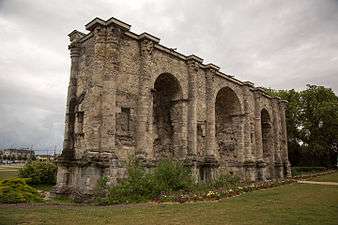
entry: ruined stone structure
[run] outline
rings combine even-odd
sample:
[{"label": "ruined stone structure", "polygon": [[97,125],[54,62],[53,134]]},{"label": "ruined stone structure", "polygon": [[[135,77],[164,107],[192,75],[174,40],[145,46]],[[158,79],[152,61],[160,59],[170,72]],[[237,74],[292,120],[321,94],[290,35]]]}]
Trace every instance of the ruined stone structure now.
[{"label": "ruined stone structure", "polygon": [[113,18],[106,21],[96,18],[86,25],[88,35],[75,30],[69,34],[70,39],[71,71],[67,102],[64,147],[62,155],[58,162],[58,175],[56,188],[58,192],[75,191],[82,193],[89,193],[96,187],[97,181],[101,176],[107,176],[112,184],[126,176],[126,163],[129,157],[135,157],[146,167],[153,168],[160,159],[169,158],[183,161],[191,169],[196,180],[207,181],[222,173],[236,174],[245,179],[251,180],[280,179],[290,175],[287,146],[287,136],[285,118],[286,102],[267,95],[262,88],[257,88],[250,82],[242,82],[229,75],[220,72],[219,67],[213,64],[204,64],[202,59],[194,55],[186,56],[159,44],[160,39],[147,33],[138,35],[130,31],[130,25]]}]

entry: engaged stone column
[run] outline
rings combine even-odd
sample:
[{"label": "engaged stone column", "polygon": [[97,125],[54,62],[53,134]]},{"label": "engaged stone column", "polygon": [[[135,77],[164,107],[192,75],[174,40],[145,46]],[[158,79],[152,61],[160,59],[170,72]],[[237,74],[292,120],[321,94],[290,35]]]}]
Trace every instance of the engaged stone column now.
[{"label": "engaged stone column", "polygon": [[105,62],[104,66],[102,94],[101,116],[102,116],[100,128],[100,145],[101,151],[106,152],[112,152],[115,148],[116,117],[116,79],[120,70],[120,49],[123,35],[123,31],[120,27],[110,26],[107,29],[106,47]]},{"label": "engaged stone column", "polygon": [[140,35],[141,39],[140,46],[140,50],[141,58],[140,65],[139,88],[139,93],[137,105],[137,119],[136,142],[136,158],[142,161],[146,160],[148,155],[148,151],[152,151],[152,145],[150,145],[147,137],[148,131],[149,126],[151,126],[148,121],[152,121],[147,118],[153,116],[149,114],[149,108],[151,105],[152,98],[151,95],[151,91],[152,65],[152,56],[154,45],[160,41],[156,38],[148,34],[144,33],[145,34]]},{"label": "engaged stone column", "polygon": [[288,157],[288,141],[287,134],[286,119],[285,110],[286,112],[288,102],[282,100],[280,103],[281,122],[282,130],[282,144],[281,142],[282,148],[282,159],[286,176],[289,178],[293,177],[292,176],[291,171],[291,166]]},{"label": "engaged stone column", "polygon": [[252,131],[251,117],[254,117],[254,105],[252,100],[250,88],[254,87],[253,86],[253,83],[247,81],[245,82],[244,83],[243,89],[244,99],[244,127],[245,127],[243,132],[244,134],[244,147],[245,161],[252,161],[253,159],[253,148],[252,144],[255,138],[252,134],[253,129]]},{"label": "engaged stone column", "polygon": [[219,69],[220,68],[212,64],[208,64],[207,66],[206,77],[206,113],[207,117],[206,132],[206,157],[207,161],[216,161],[215,148],[216,148],[215,135],[215,102],[214,77],[216,73]]},{"label": "engaged stone column", "polygon": [[255,105],[255,133],[256,141],[255,145],[256,152],[257,168],[258,172],[257,177],[260,180],[266,180],[266,164],[263,159],[263,148],[262,137],[261,118],[261,112],[260,99],[260,95],[259,91],[256,90],[254,93]]},{"label": "engaged stone column", "polygon": [[104,82],[103,82],[105,70],[106,52],[106,47],[107,27],[98,24],[93,30],[94,36],[94,54],[93,65],[92,84],[90,88],[90,96],[88,96],[88,104],[92,106],[85,112],[87,115],[87,125],[86,129],[87,141],[86,145],[87,153],[97,152],[101,151],[101,137],[102,115],[102,98]]},{"label": "engaged stone column", "polygon": [[81,47],[80,46],[79,39],[84,35],[78,31],[74,31],[68,35],[70,38],[71,43],[69,46],[71,61],[71,68],[70,79],[68,89],[67,103],[66,107],[65,124],[65,130],[64,137],[63,150],[62,154],[65,159],[73,159],[75,155],[74,149],[75,137],[75,120],[76,112],[75,112],[77,101],[77,81],[79,70],[79,59]]},{"label": "engaged stone column", "polygon": [[255,125],[253,120],[255,117],[255,109],[254,98],[251,91],[254,87],[254,83],[245,80],[243,88],[244,100],[244,132],[243,130],[244,136],[244,164],[243,164],[245,171],[245,176],[247,180],[254,181],[256,180],[256,171],[255,169],[256,165],[254,159],[254,148],[256,139],[255,134]]},{"label": "engaged stone column", "polygon": [[255,124],[256,148],[256,159],[259,160],[263,161],[263,149],[262,136],[261,121],[261,117],[260,99],[259,93],[257,91],[254,93],[255,97]]},{"label": "engaged stone column", "polygon": [[199,65],[202,61],[203,60],[193,55],[189,56],[188,57],[187,62],[188,66],[189,84],[189,91],[188,95],[189,100],[188,109],[188,150],[187,155],[188,153],[188,158],[195,158],[197,154],[197,95],[197,90],[196,77],[199,69]]},{"label": "engaged stone column", "polygon": [[283,166],[281,156],[281,133],[282,135],[281,126],[280,116],[279,103],[279,98],[274,97],[271,101],[272,101],[273,118],[274,144],[274,153],[272,157],[271,156],[271,160],[274,164],[274,174],[275,178],[283,178]]}]

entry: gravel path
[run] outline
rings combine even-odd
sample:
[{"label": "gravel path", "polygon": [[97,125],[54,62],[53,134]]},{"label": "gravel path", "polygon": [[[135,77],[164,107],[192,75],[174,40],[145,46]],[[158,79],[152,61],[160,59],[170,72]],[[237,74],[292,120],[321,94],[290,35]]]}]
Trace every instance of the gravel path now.
[{"label": "gravel path", "polygon": [[297,183],[308,184],[314,184],[325,185],[329,185],[338,186],[338,183],[336,182],[321,182],[311,181],[307,181],[299,180],[301,181],[297,181]]}]

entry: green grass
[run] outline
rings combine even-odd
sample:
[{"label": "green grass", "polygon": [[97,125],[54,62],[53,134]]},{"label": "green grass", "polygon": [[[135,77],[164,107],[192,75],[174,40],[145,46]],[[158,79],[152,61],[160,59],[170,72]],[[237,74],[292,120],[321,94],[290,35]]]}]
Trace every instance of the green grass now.
[{"label": "green grass", "polygon": [[293,177],[294,176],[306,175],[311,174],[325,171],[328,169],[324,167],[292,167],[291,169]]},{"label": "green grass", "polygon": [[314,181],[327,182],[338,182],[338,172],[336,172],[334,173],[322,176],[311,178],[310,180]]},{"label": "green grass", "polygon": [[0,224],[8,225],[13,224],[31,224],[37,225],[41,224],[48,225],[56,224],[69,225],[86,225],[92,224],[99,225],[120,224],[137,225],[145,224],[150,225],[155,224],[212,225],[224,224],[235,225],[244,225],[248,224],[261,225],[268,224],[285,225],[289,224],[310,225],[318,224],[323,225],[336,225],[338,220],[338,188],[334,186],[299,184],[294,183],[289,185],[247,193],[238,197],[227,199],[217,202],[205,202],[178,204],[154,204],[156,203],[110,206],[70,205],[71,204],[53,205],[44,204],[22,205],[0,205]]},{"label": "green grass", "polygon": [[5,179],[17,177],[19,168],[20,168],[20,166],[4,165],[0,165],[0,179]]}]

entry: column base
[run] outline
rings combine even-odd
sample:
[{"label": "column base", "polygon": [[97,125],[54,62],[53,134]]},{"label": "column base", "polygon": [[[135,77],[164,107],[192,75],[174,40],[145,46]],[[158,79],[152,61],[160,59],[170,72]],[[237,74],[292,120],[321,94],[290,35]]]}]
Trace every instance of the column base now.
[{"label": "column base", "polygon": [[120,180],[127,177],[127,169],[122,162],[118,159],[114,153],[108,152],[87,152],[81,159],[69,160],[62,157],[59,157],[56,161],[58,167],[57,178],[57,183],[53,190],[57,194],[69,195],[78,197],[82,198],[87,198],[94,193],[97,187],[99,180],[103,177],[107,177],[109,185],[113,185],[117,184]]},{"label": "column base", "polygon": [[256,165],[255,161],[251,160],[247,160],[243,163],[244,171],[245,180],[252,181],[252,182],[256,181]]},{"label": "column base", "polygon": [[274,167],[275,172],[274,174],[274,178],[277,179],[282,179],[284,178],[283,167],[283,163],[281,162],[275,162]]}]

